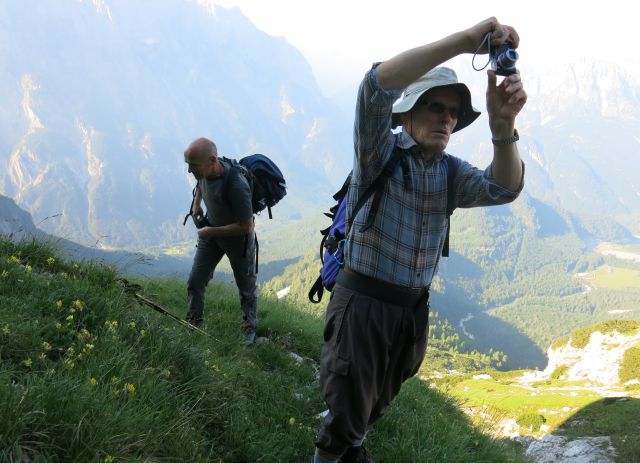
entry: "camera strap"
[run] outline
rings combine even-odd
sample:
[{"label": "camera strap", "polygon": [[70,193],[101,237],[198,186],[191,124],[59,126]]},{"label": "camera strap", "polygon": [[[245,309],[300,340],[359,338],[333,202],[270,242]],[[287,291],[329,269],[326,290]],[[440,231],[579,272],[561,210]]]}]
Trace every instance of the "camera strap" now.
[{"label": "camera strap", "polygon": [[195,186],[192,192],[192,201],[190,206],[189,211],[186,215],[183,222],[183,226],[185,226],[188,219],[192,214],[192,211],[195,200],[197,185]]},{"label": "camera strap", "polygon": [[[488,66],[491,61],[491,37],[492,33],[488,32],[484,37],[482,41],[479,46],[474,53],[472,60],[472,66],[474,70],[478,71],[482,71]],[[482,68],[477,68],[475,64],[475,59],[477,55],[482,49],[486,41],[487,45],[487,49],[489,58],[486,64]]]}]

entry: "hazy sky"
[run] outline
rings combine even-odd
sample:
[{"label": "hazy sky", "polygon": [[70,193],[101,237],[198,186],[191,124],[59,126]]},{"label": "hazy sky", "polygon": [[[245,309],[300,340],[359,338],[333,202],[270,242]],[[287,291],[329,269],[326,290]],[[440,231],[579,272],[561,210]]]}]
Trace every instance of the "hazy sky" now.
[{"label": "hazy sky", "polygon": [[[272,35],[284,37],[303,53],[312,66],[321,88],[329,95],[355,83],[372,62],[383,60],[408,48],[437,40],[453,32],[467,28],[492,15],[496,16],[501,22],[515,27],[521,38],[519,63],[525,66],[545,67],[575,58],[588,58],[613,62],[640,77],[640,65],[638,31],[640,27],[640,13],[630,11],[631,0],[585,1],[542,0],[500,1],[469,0],[434,2],[423,0],[352,1],[346,0],[307,1],[303,0],[213,0],[221,6],[238,6],[258,28]],[[471,54],[467,60],[471,67]]]}]

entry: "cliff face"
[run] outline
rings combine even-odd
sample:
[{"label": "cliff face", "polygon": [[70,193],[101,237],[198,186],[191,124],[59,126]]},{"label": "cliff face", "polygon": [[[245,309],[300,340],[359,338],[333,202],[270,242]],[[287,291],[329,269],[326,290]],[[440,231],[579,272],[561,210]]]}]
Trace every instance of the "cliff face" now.
[{"label": "cliff face", "polygon": [[90,245],[99,240],[103,247],[136,250],[192,240],[193,231],[181,226],[181,217],[190,203],[193,180],[187,174],[182,154],[189,142],[202,135],[214,139],[221,154],[237,158],[257,152],[267,154],[280,166],[292,194],[277,208],[283,221],[302,210],[315,210],[315,198],[325,196],[334,188],[328,183],[337,167],[346,172],[350,166],[342,166],[343,153],[350,148],[351,123],[319,90],[310,67],[300,52],[285,40],[259,31],[237,8],[214,7],[212,0],[64,0],[0,1],[0,63],[0,102],[0,192],[31,213],[37,222],[55,215],[57,219],[44,221],[41,226],[47,232]]},{"label": "cliff face", "polygon": [[18,240],[28,236],[35,236],[39,233],[34,224],[31,215],[27,212],[19,208],[12,199],[0,194],[0,235],[10,236],[14,239]]},{"label": "cliff face", "polygon": [[588,343],[582,348],[573,347],[570,342],[565,345],[556,348],[550,347],[547,352],[549,360],[547,367],[542,372],[534,372],[527,375],[529,381],[543,381],[549,379],[554,375],[559,379],[570,381],[578,381],[585,380],[596,383],[605,387],[612,387],[620,385],[620,380],[619,376],[622,360],[626,351],[633,347],[640,347],[640,329],[634,333],[623,334],[617,331],[604,333],[600,331],[591,332]]}]

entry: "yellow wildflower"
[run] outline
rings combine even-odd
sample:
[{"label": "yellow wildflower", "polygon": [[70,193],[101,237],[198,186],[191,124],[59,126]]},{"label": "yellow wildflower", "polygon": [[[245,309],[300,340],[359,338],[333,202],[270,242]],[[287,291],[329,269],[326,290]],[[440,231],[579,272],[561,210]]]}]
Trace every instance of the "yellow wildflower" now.
[{"label": "yellow wildflower", "polygon": [[61,309],[63,304],[63,301],[62,300],[58,300],[56,303],[56,307],[59,309]]},{"label": "yellow wildflower", "polygon": [[8,258],[8,260],[9,262],[15,264],[19,264],[20,262],[19,258],[13,255]]},{"label": "yellow wildflower", "polygon": [[48,265],[53,265],[55,263],[55,259],[53,257],[49,257],[47,260]]},{"label": "yellow wildflower", "polygon": [[130,320],[129,326],[131,329],[135,329],[136,327],[137,326],[135,321],[133,319],[131,322]]},{"label": "yellow wildflower", "polygon": [[132,399],[135,395],[136,389],[133,383],[126,383],[124,387],[124,389],[129,395]]},{"label": "yellow wildflower", "polygon": [[42,341],[42,346],[45,351],[48,351],[52,349],[52,347],[48,342],[44,341],[43,343]]},{"label": "yellow wildflower", "polygon": [[104,324],[106,328],[110,331],[115,331],[118,327],[118,322],[115,320],[106,320]]},{"label": "yellow wildflower", "polygon": [[32,362],[31,358],[28,358],[22,361],[22,362],[25,366],[30,367],[32,366]]},{"label": "yellow wildflower", "polygon": [[27,273],[31,273],[32,271],[32,266],[28,264],[25,265],[25,270]]},{"label": "yellow wildflower", "polygon": [[5,324],[3,328],[2,329],[2,333],[5,335],[9,335],[11,332],[8,324]]},{"label": "yellow wildflower", "polygon": [[62,324],[60,322],[56,322],[55,324],[55,328],[59,330],[60,329],[62,328]]},{"label": "yellow wildflower", "polygon": [[146,333],[145,329],[141,329],[140,332],[140,337],[144,337],[146,334]]},{"label": "yellow wildflower", "polygon": [[111,378],[111,382],[114,383],[115,383],[119,382],[119,378],[116,376],[112,376]]},{"label": "yellow wildflower", "polygon": [[72,315],[70,315],[66,317],[67,322],[68,321],[72,321],[74,318],[74,316]]},{"label": "yellow wildflower", "polygon": [[46,358],[47,357],[45,352],[41,352],[38,356],[39,359],[41,360],[45,360]]},{"label": "yellow wildflower", "polygon": [[97,385],[97,381],[95,377],[91,377],[89,381],[91,385],[91,386],[95,386]]},{"label": "yellow wildflower", "polygon": [[104,463],[112,463],[114,461],[114,457],[112,455],[108,455],[103,459]]},{"label": "yellow wildflower", "polygon": [[289,422],[288,420],[289,424],[289,425],[293,426],[294,425],[296,421],[294,417],[290,417]]},{"label": "yellow wildflower", "polygon": [[60,275],[62,278],[66,279],[68,278],[68,274],[65,272],[61,272]]},{"label": "yellow wildflower", "polygon": [[82,311],[84,307],[84,306],[83,302],[79,299],[77,299],[73,302],[73,306],[79,311]]}]

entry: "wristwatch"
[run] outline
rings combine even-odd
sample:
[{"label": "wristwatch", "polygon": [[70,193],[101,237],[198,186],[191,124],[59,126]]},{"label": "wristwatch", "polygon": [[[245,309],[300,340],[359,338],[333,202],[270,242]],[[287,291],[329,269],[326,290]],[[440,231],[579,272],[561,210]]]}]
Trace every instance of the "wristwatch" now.
[{"label": "wristwatch", "polygon": [[514,133],[512,137],[505,139],[498,139],[492,138],[491,140],[494,145],[507,145],[512,144],[519,140],[519,135],[516,129],[514,129]]}]

